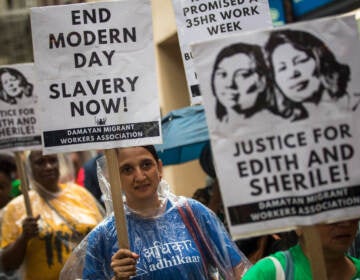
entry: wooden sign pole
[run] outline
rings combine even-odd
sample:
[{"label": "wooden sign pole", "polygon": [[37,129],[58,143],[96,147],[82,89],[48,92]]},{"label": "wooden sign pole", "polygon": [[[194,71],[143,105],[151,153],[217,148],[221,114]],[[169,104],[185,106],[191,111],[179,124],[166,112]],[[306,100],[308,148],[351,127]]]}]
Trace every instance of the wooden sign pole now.
[{"label": "wooden sign pole", "polygon": [[129,245],[127,229],[125,211],[124,213],[124,208],[122,196],[122,191],[120,177],[118,162],[116,151],[115,149],[109,149],[104,151],[105,153],[109,175],[109,178],[111,189],[112,198],[114,214],[116,225],[117,235],[118,239],[119,247],[129,249]]},{"label": "wooden sign pole", "polygon": [[314,226],[308,226],[300,228],[302,229],[305,242],[305,250],[310,262],[312,273],[312,279],[321,280],[327,280],[326,270],[324,258],[320,237],[318,232]]},{"label": "wooden sign pole", "polygon": [[27,216],[32,217],[33,215],[30,201],[28,191],[29,190],[28,179],[24,168],[23,153],[21,152],[15,152],[15,157],[16,161],[17,169],[19,172],[21,184],[21,191],[23,195]]}]

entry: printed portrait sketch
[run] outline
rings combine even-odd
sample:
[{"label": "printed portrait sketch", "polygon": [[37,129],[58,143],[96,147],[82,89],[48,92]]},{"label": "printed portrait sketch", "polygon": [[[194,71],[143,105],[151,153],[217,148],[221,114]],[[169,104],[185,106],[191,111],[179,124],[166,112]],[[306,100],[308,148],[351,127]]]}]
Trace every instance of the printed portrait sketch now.
[{"label": "printed portrait sketch", "polygon": [[298,121],[309,117],[308,106],[317,106],[324,102],[341,102],[350,106],[349,95],[347,91],[347,87],[350,80],[351,71],[349,66],[338,62],[335,56],[325,43],[315,36],[305,31],[286,29],[272,32],[265,46],[265,50],[267,57],[271,84],[274,95],[270,108],[272,112],[292,121]]},{"label": "printed portrait sketch", "polygon": [[238,43],[223,48],[217,55],[213,68],[211,78],[211,84],[212,92],[216,100],[215,105],[215,110],[216,118],[221,122],[229,122],[230,119],[239,117],[248,118],[265,108],[268,102],[267,87],[267,69],[264,57],[260,46],[243,43]]},{"label": "printed portrait sketch", "polygon": [[221,122],[227,122],[233,118],[251,118],[259,112],[265,110],[273,115],[293,122],[309,118],[310,107],[317,108],[324,102],[341,102],[348,110],[355,110],[358,104],[350,105],[350,96],[347,89],[350,79],[351,71],[349,66],[339,62],[333,53],[322,40],[306,31],[298,30],[283,29],[269,32],[269,36],[262,45],[238,43],[227,46],[220,50],[215,59],[211,77],[211,86],[213,95],[215,99],[215,116]]},{"label": "printed portrait sketch", "polygon": [[32,96],[33,92],[33,85],[27,81],[25,77],[22,73],[15,69],[5,67],[7,68],[0,68],[0,100],[1,100],[9,104],[17,104],[18,100],[20,100],[23,96],[28,97]]}]

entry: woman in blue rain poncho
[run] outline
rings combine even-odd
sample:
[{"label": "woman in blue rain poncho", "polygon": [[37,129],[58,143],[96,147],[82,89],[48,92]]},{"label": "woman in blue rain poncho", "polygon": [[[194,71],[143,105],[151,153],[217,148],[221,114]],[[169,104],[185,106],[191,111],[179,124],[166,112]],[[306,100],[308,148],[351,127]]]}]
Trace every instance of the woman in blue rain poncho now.
[{"label": "woman in blue rain poncho", "polygon": [[176,196],[170,193],[166,184],[162,179],[162,164],[157,155],[153,146],[118,148],[118,154],[120,177],[125,199],[125,208],[130,248],[119,248],[117,238],[114,216],[110,216],[90,233],[87,240],[85,259],[82,275],[83,279],[145,279],[216,279],[220,276],[224,279],[240,279],[242,275],[250,265],[245,256],[239,251],[214,213],[200,203],[194,200]]}]

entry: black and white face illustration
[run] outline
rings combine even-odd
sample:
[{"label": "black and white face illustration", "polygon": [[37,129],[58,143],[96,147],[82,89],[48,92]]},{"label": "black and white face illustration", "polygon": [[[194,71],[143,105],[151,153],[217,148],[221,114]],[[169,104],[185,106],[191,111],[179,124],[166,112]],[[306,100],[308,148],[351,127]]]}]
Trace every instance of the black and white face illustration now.
[{"label": "black and white face illustration", "polygon": [[314,58],[309,55],[304,51],[294,48],[290,43],[286,43],[275,48],[272,54],[272,62],[275,82],[279,88],[287,98],[294,102],[300,103],[310,98],[317,91],[318,91],[321,85],[320,79],[316,75],[316,62]]},{"label": "black and white face illustration", "polygon": [[242,53],[238,53],[228,57],[226,57],[220,62],[215,70],[213,82],[216,96],[218,97],[218,101],[227,109],[232,109],[239,113],[254,106],[259,95],[263,91],[264,87],[261,81],[262,78],[255,69],[256,67],[254,59],[246,54]]},{"label": "black and white face illustration", "polygon": [[303,30],[278,29],[271,32],[263,50],[267,53],[267,55],[272,87],[276,102],[273,102],[271,112],[293,121],[307,119],[310,115],[311,103],[317,106],[322,106],[322,101],[330,99],[337,102],[341,100],[347,101],[343,97],[348,95],[347,87],[350,80],[351,69],[348,65],[338,61],[336,56],[328,46],[320,37]]},{"label": "black and white face illustration", "polygon": [[17,100],[22,98],[24,96],[28,97],[32,96],[33,86],[32,84],[28,82],[23,74],[17,70],[12,68],[0,68],[0,99],[5,102],[11,104],[17,104]]},{"label": "black and white face illustration", "polygon": [[3,89],[8,96],[13,97],[19,96],[22,93],[23,89],[20,85],[21,82],[19,78],[12,74],[8,72],[4,72],[1,76],[1,81]]}]

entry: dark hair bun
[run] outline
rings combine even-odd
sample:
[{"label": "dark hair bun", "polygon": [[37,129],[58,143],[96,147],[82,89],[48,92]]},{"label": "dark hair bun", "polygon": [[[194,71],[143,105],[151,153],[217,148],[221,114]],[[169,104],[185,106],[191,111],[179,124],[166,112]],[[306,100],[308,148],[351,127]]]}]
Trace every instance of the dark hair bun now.
[{"label": "dark hair bun", "polygon": [[199,161],[202,168],[205,173],[209,176],[215,179],[216,178],[216,174],[215,169],[213,163],[213,161],[210,143],[209,141],[204,147],[201,152]]}]

